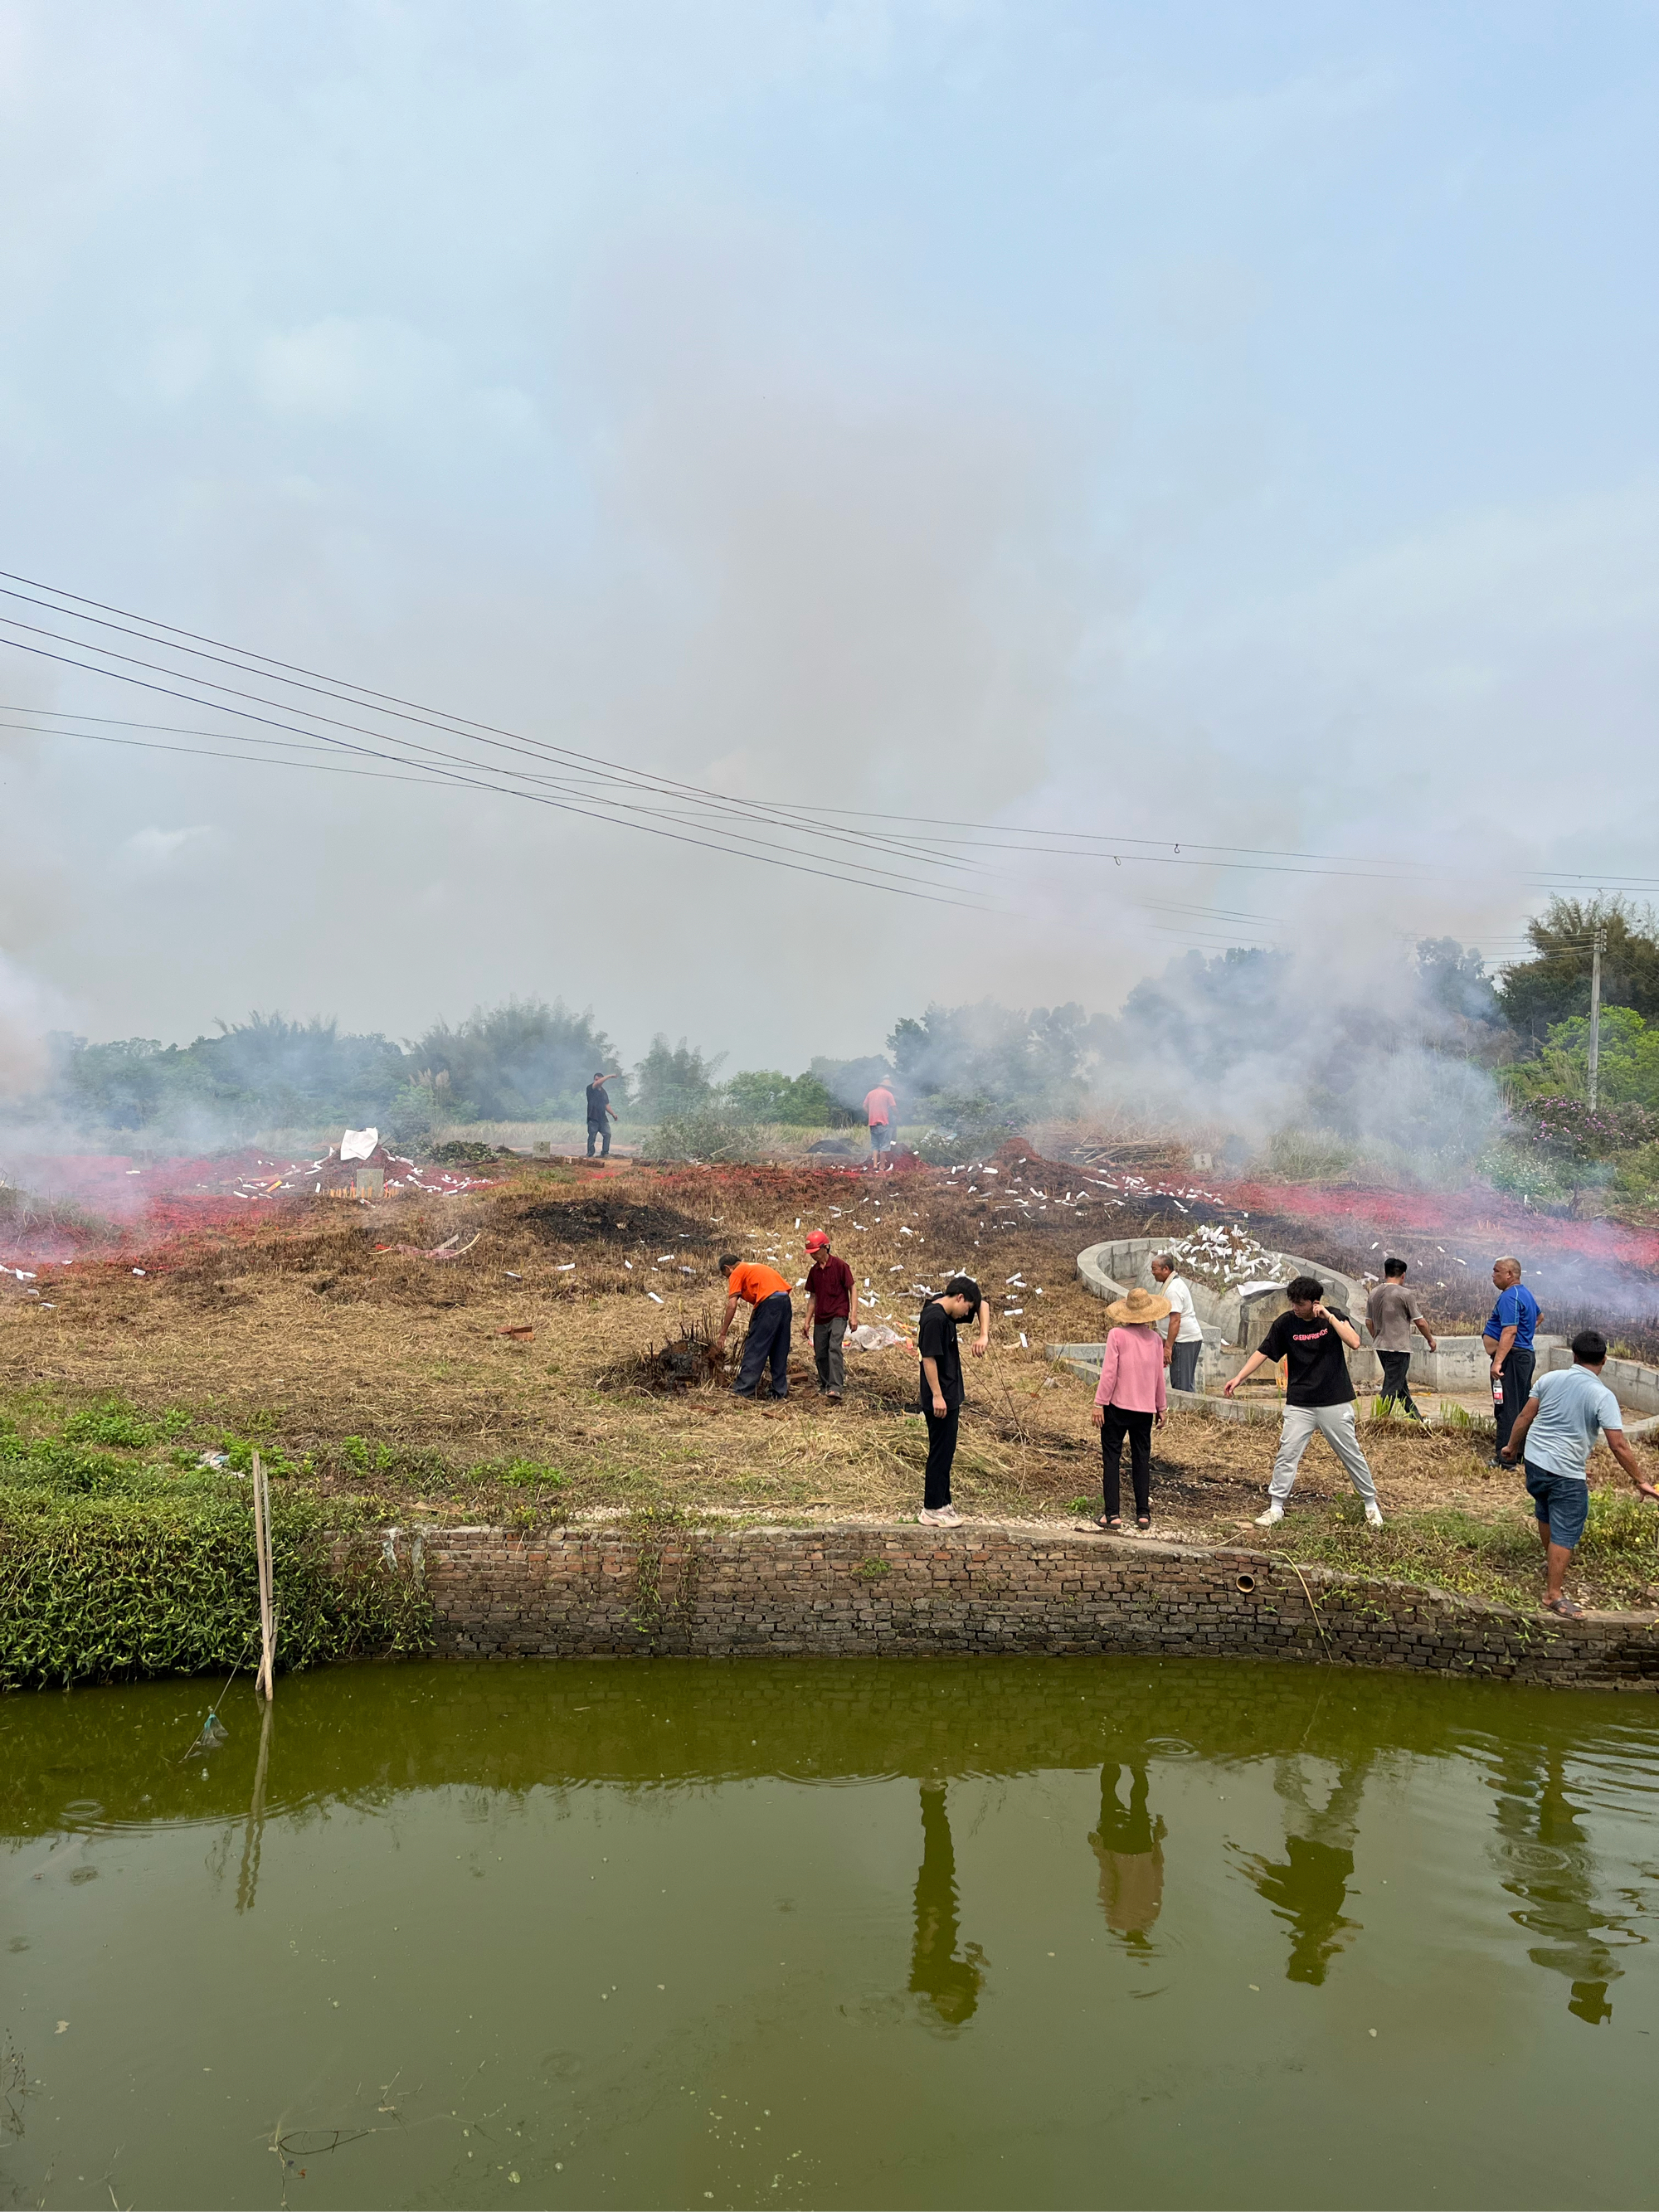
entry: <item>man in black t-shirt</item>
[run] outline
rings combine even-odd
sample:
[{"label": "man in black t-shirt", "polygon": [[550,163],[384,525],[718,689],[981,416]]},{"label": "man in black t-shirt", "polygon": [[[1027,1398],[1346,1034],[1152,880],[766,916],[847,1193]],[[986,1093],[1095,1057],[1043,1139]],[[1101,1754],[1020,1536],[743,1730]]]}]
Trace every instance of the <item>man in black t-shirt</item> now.
[{"label": "man in black t-shirt", "polygon": [[1268,1505],[1255,1524],[1265,1528],[1280,1521],[1302,1458],[1316,1430],[1325,1435],[1364,1504],[1364,1518],[1370,1527],[1383,1525],[1373,1479],[1357,1438],[1353,1389],[1344,1349],[1358,1349],[1360,1339],[1344,1312],[1325,1307],[1323,1286],[1314,1278],[1303,1275],[1286,1286],[1291,1310],[1274,1320],[1261,1344],[1224,1389],[1230,1399],[1239,1384],[1266,1362],[1286,1361],[1286,1397],[1279,1449],[1272,1471]]},{"label": "man in black t-shirt", "polygon": [[611,1147],[610,1121],[617,1119],[604,1086],[610,1079],[604,1070],[596,1073],[586,1092],[587,1141],[586,1156],[592,1158],[594,1153],[596,1138],[601,1140],[601,1158],[608,1158]]},{"label": "man in black t-shirt", "polygon": [[922,1310],[916,1335],[920,1362],[919,1405],[925,1419],[928,1441],[923,1505],[917,1519],[925,1525],[957,1526],[960,1518],[951,1501],[951,1475],[963,1391],[957,1329],[961,1322],[979,1314],[982,1322],[977,1350],[983,1349],[989,1310],[984,1308],[979,1286],[970,1277],[951,1277],[943,1295],[930,1300]]}]

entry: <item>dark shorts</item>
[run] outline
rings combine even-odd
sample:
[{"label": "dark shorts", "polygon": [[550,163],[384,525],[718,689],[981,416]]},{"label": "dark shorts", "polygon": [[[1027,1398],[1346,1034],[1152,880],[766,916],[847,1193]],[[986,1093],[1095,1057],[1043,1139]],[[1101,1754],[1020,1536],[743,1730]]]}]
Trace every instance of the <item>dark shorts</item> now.
[{"label": "dark shorts", "polygon": [[1586,1480],[1569,1477],[1527,1463],[1525,1467],[1526,1486],[1534,1500],[1536,1516],[1540,1523],[1547,1523],[1551,1542],[1569,1549],[1575,1547],[1582,1537],[1588,1515],[1589,1486]]}]

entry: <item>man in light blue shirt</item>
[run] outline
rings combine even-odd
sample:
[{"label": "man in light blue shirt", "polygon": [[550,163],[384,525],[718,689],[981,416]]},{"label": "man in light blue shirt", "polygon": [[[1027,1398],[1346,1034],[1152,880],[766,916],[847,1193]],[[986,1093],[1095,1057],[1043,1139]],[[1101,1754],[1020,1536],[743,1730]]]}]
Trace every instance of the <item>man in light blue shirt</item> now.
[{"label": "man in light blue shirt", "polygon": [[1546,1608],[1568,1619],[1583,1619],[1584,1610],[1563,1595],[1564,1575],[1586,1523],[1589,1505],[1588,1456],[1600,1434],[1642,1497],[1659,1503],[1659,1492],[1648,1483],[1623,1432],[1623,1416],[1615,1396],[1599,1379],[1607,1358],[1607,1340],[1600,1332],[1586,1328],[1571,1340],[1575,1366],[1540,1376],[1500,1454],[1503,1462],[1510,1466],[1522,1456],[1547,1560]]}]

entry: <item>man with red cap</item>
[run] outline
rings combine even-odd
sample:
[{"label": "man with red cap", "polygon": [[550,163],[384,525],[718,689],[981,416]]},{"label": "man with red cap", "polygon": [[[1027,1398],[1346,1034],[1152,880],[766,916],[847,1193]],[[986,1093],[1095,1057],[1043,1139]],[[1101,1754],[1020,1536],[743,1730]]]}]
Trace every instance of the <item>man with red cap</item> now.
[{"label": "man with red cap", "polygon": [[856,1326],[857,1295],[854,1273],[846,1261],[833,1254],[828,1235],[816,1229],[805,1238],[805,1249],[813,1260],[805,1280],[806,1308],[803,1328],[803,1340],[810,1339],[813,1346],[819,1391],[835,1403],[842,1401],[844,1380],[843,1339],[848,1328]]}]

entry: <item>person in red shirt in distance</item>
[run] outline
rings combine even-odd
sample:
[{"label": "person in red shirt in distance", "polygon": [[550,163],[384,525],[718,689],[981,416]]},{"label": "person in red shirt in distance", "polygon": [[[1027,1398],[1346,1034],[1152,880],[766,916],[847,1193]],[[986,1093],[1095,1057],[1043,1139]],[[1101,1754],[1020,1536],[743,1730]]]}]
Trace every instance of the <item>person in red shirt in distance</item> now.
[{"label": "person in red shirt in distance", "polygon": [[854,1278],[848,1264],[832,1252],[828,1234],[815,1229],[805,1239],[805,1249],[813,1258],[805,1282],[806,1307],[802,1339],[812,1342],[819,1389],[832,1403],[842,1401],[844,1383],[842,1340],[848,1330],[857,1326],[857,1293]]},{"label": "person in red shirt in distance", "polygon": [[878,1083],[867,1093],[864,1103],[872,1150],[872,1164],[878,1168],[882,1165],[883,1156],[891,1146],[896,1114],[896,1102],[894,1093],[884,1083]]}]

